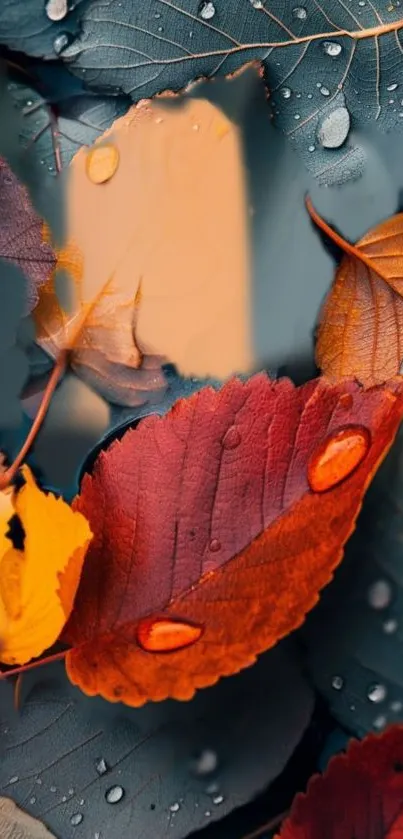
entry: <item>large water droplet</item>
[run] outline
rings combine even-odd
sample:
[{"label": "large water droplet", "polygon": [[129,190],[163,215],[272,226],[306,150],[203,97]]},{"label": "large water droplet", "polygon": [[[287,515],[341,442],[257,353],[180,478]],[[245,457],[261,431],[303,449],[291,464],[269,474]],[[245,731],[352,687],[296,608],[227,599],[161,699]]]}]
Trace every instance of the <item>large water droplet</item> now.
[{"label": "large water droplet", "polygon": [[369,700],[374,703],[379,703],[384,701],[386,697],[387,693],[386,687],[381,684],[377,683],[372,685],[368,689],[367,696]]},{"label": "large water droplet", "polygon": [[364,459],[370,446],[370,435],[368,430],[362,426],[352,425],[333,433],[319,445],[309,461],[308,468],[308,481],[311,489],[316,492],[323,492],[331,489],[350,476]]},{"label": "large water droplet", "polygon": [[203,749],[199,756],[192,763],[192,769],[195,774],[201,776],[208,775],[216,770],[218,763],[218,757],[215,751],[211,749]]},{"label": "large water droplet", "polygon": [[108,766],[104,758],[98,758],[96,762],[96,770],[99,775],[102,775],[108,772]]},{"label": "large water droplet", "polygon": [[387,91],[390,92],[391,92],[397,89],[398,85],[397,83],[391,83],[391,84],[387,86]]},{"label": "large water droplet", "polygon": [[350,115],[346,107],[339,107],[326,116],[320,125],[318,133],[319,139],[323,147],[328,148],[338,148],[346,141],[350,127]]},{"label": "large water droplet", "polygon": [[320,88],[320,91],[322,95],[326,97],[330,95],[330,91],[327,87],[322,85]]},{"label": "large water droplet", "polygon": [[341,676],[337,675],[335,675],[332,679],[332,687],[336,690],[340,690],[343,688],[344,684],[344,680]]},{"label": "large water droplet", "polygon": [[49,19],[54,22],[62,20],[67,14],[68,10],[68,0],[47,0],[45,7],[46,14]]},{"label": "large water droplet", "polygon": [[218,795],[213,798],[213,803],[216,805],[222,804],[224,800],[224,796],[222,795]]},{"label": "large water droplet", "polygon": [[293,7],[292,14],[295,19],[302,20],[306,20],[307,18],[307,11],[305,7],[299,6],[294,8]]},{"label": "large water droplet", "polygon": [[86,173],[90,180],[95,184],[101,184],[109,180],[115,173],[118,167],[119,161],[119,152],[115,145],[109,143],[93,147],[88,153],[86,161]]},{"label": "large water droplet", "polygon": [[287,99],[291,98],[292,92],[290,88],[288,87],[282,87],[279,92],[282,97],[282,98]]},{"label": "large water droplet", "polygon": [[77,813],[73,815],[72,815],[70,819],[70,823],[74,826],[78,826],[83,820],[83,814],[81,813]]},{"label": "large water droplet", "polygon": [[263,7],[263,0],[250,0],[251,5],[256,9],[262,9]]},{"label": "large water droplet", "polygon": [[216,12],[216,8],[213,2],[208,2],[208,0],[204,0],[199,7],[199,14],[203,20],[209,20],[213,18]]},{"label": "large water droplet", "polygon": [[115,785],[107,790],[105,794],[106,801],[111,804],[115,804],[121,801],[124,795],[124,789],[119,785]]},{"label": "large water droplet", "polygon": [[177,802],[176,802],[171,805],[170,806],[169,808],[172,813],[174,813],[178,812],[180,808],[180,804]]},{"label": "large water droplet", "polygon": [[223,439],[223,447],[227,449],[234,449],[240,444],[241,440],[241,436],[239,431],[236,426],[232,426],[228,428],[228,429]]},{"label": "large water droplet", "polygon": [[339,56],[342,50],[342,46],[338,42],[334,41],[324,41],[323,46],[324,53],[333,58]]},{"label": "large water droplet", "polygon": [[392,591],[391,586],[387,580],[379,580],[370,585],[368,592],[368,601],[371,607],[378,610],[384,609],[390,604],[392,597]]},{"label": "large water droplet", "polygon": [[203,630],[201,626],[180,619],[149,617],[141,620],[137,627],[137,640],[139,644],[145,651],[152,652],[163,652],[179,650],[188,646],[196,642],[201,637]]},{"label": "large water droplet", "polygon": [[53,45],[53,49],[56,55],[60,55],[69,45],[71,41],[71,36],[66,32],[61,32],[54,38]]}]

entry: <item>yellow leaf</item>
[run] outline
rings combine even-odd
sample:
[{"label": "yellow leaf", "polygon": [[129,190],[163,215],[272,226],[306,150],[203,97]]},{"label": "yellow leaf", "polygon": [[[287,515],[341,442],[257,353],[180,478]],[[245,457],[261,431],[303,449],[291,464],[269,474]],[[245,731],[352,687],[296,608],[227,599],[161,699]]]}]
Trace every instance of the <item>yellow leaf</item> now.
[{"label": "yellow leaf", "polygon": [[92,535],[87,521],[83,515],[73,511],[65,501],[39,489],[29,468],[25,466],[22,471],[26,483],[20,491],[11,497],[11,516],[15,513],[19,516],[25,534],[24,551],[15,550],[6,534],[8,525],[4,518],[10,511],[2,496],[0,518],[0,544],[3,551],[0,555],[0,660],[6,664],[23,664],[39,655],[56,641],[71,611],[80,577],[84,557]]}]

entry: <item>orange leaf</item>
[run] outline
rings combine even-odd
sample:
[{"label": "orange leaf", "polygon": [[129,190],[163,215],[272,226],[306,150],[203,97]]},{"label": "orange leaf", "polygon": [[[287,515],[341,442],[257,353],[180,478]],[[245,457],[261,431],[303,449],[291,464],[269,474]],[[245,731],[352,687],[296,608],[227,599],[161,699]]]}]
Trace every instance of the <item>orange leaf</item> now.
[{"label": "orange leaf", "polygon": [[62,318],[54,289],[45,288],[35,313],[39,344],[55,357],[63,342],[63,332],[78,309],[93,299],[110,275],[113,279],[106,294],[102,294],[88,319],[72,354],[72,365],[76,372],[113,401],[134,405],[149,400],[150,391],[156,398],[166,387],[161,364],[170,360],[185,375],[226,377],[234,372],[250,372],[256,365],[252,350],[250,301],[251,291],[247,199],[239,131],[215,105],[201,99],[189,100],[179,108],[163,107],[164,99],[133,106],[91,149],[81,148],[70,165],[68,191],[68,246],[58,255],[59,263],[72,277],[70,316]]},{"label": "orange leaf", "polygon": [[[83,561],[92,534],[84,516],[74,511],[61,499],[45,493],[37,487],[29,468],[25,466],[22,470],[26,483],[16,494],[0,493],[2,505],[0,516],[0,661],[6,664],[22,664],[39,655],[56,641],[71,611],[81,572]],[[14,514],[18,515],[24,531],[24,550],[17,550],[7,534],[10,520]]]},{"label": "orange leaf", "polygon": [[342,556],[342,548],[352,531],[364,491],[394,437],[403,411],[403,390],[380,388],[364,391],[354,382],[332,385],[321,378],[297,389],[287,380],[272,382],[262,373],[243,383],[234,378],[218,391],[207,388],[177,403],[165,417],[148,417],[98,456],[92,475],[84,475],[81,491],[73,506],[87,517],[94,535],[85,564],[73,612],[62,638],[73,647],[65,659],[69,678],[89,695],[100,694],[110,701],[121,700],[133,706],[170,697],[187,700],[198,689],[253,663],[257,656],[302,623]]},{"label": "orange leaf", "polygon": [[308,210],[316,223],[345,253],[320,315],[320,323],[317,337],[316,354],[317,362],[325,375],[337,380],[343,377],[355,377],[366,386],[380,384],[397,375],[403,360],[403,214],[398,214],[383,222],[369,232],[354,246],[345,241],[326,224],[307,201]]},{"label": "orange leaf", "polygon": [[55,836],[47,829],[43,823],[21,810],[10,798],[0,797],[0,836],[4,839],[55,839]]},{"label": "orange leaf", "polygon": [[279,839],[351,839],[369,839],[401,839],[403,832],[403,726],[395,725],[379,736],[371,734],[362,741],[351,741],[347,753],[334,757],[330,762],[327,770],[323,776],[314,776],[309,783],[307,793],[297,795],[289,817],[283,825]]}]

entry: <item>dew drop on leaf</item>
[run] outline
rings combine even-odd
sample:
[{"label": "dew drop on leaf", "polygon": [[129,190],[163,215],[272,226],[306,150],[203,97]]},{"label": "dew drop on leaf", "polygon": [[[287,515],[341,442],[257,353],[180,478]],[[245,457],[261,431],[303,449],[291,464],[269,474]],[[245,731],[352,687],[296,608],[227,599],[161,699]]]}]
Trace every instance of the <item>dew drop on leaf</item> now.
[{"label": "dew drop on leaf", "polygon": [[208,2],[208,0],[204,0],[199,7],[199,14],[201,18],[205,20],[209,20],[213,18],[216,12],[215,6],[213,2]]},{"label": "dew drop on leaf", "polygon": [[213,797],[213,803],[216,805],[222,804],[224,800],[224,796],[220,795]]},{"label": "dew drop on leaf", "polygon": [[177,802],[176,802],[171,805],[170,806],[169,808],[172,813],[174,813],[178,812],[180,808],[180,804]]},{"label": "dew drop on leaf", "polygon": [[178,650],[189,646],[196,642],[201,636],[203,631],[201,626],[178,620],[167,618],[155,618],[149,617],[141,620],[137,627],[137,641],[141,648],[148,652],[166,652]]},{"label": "dew drop on leaf", "polygon": [[378,730],[382,729],[386,726],[387,722],[387,718],[383,715],[379,715],[381,716],[376,717],[374,721],[373,722],[373,727]]},{"label": "dew drop on leaf", "polygon": [[223,439],[223,447],[226,449],[234,449],[239,446],[241,440],[241,436],[239,431],[236,426],[232,426],[228,428],[228,429]]},{"label": "dew drop on leaf", "polygon": [[45,7],[47,17],[52,21],[56,22],[61,20],[67,15],[68,9],[68,0],[47,0]]},{"label": "dew drop on leaf", "polygon": [[390,604],[392,596],[392,590],[388,580],[378,580],[371,585],[368,590],[368,601],[371,607],[378,610],[381,610],[385,608]]},{"label": "dew drop on leaf", "polygon": [[307,11],[305,7],[300,6],[293,8],[292,13],[294,18],[300,20],[306,20],[307,18]]},{"label": "dew drop on leaf", "polygon": [[290,88],[288,87],[282,87],[280,90],[280,96],[281,94],[282,98],[287,99],[291,98],[292,92]]},{"label": "dew drop on leaf", "polygon": [[397,631],[398,626],[398,622],[394,619],[389,619],[384,622],[383,627],[383,631],[387,634],[392,634]]},{"label": "dew drop on leaf", "polygon": [[87,156],[86,165],[86,173],[90,180],[95,184],[101,184],[109,180],[115,173],[118,167],[119,161],[119,153],[116,146],[110,143],[97,146],[90,150]]},{"label": "dew drop on leaf", "polygon": [[217,753],[213,750],[208,748],[202,750],[195,760],[192,761],[192,771],[199,776],[204,776],[212,773],[217,769],[218,761]]},{"label": "dew drop on leaf", "polygon": [[213,795],[219,792],[219,784],[216,782],[212,782],[207,786],[206,790],[206,794],[211,795]]},{"label": "dew drop on leaf", "polygon": [[359,465],[364,459],[370,446],[370,435],[368,430],[362,426],[355,426],[351,425],[332,434],[321,443],[313,454],[308,465],[308,481],[311,489],[315,492],[324,492],[335,486],[347,478]]},{"label": "dew drop on leaf", "polygon": [[323,49],[325,54],[333,58],[339,56],[342,50],[342,46],[338,42],[334,41],[323,41]]},{"label": "dew drop on leaf", "polygon": [[35,804],[36,802],[36,798],[35,796],[31,796],[31,798],[29,800],[31,805]]},{"label": "dew drop on leaf", "polygon": [[96,770],[99,775],[102,775],[108,772],[108,766],[104,758],[98,758],[96,762]]},{"label": "dew drop on leaf", "polygon": [[397,83],[392,83],[387,86],[387,91],[390,92],[391,92],[397,89],[398,85]]},{"label": "dew drop on leaf", "polygon": [[395,713],[399,713],[403,708],[403,704],[400,700],[395,700],[390,703],[390,707],[391,711]]},{"label": "dew drop on leaf", "polygon": [[74,826],[78,826],[83,820],[83,814],[81,813],[76,813],[71,816],[70,823]]},{"label": "dew drop on leaf", "polygon": [[318,134],[321,145],[325,148],[338,148],[346,141],[350,127],[350,114],[346,107],[341,107],[335,109],[324,118],[319,128]]},{"label": "dew drop on leaf", "polygon": [[312,153],[315,151],[315,145],[312,144],[308,146],[308,150],[311,154]]},{"label": "dew drop on leaf", "polygon": [[385,700],[387,693],[387,691],[384,685],[376,683],[369,687],[367,692],[367,696],[370,701],[374,703],[379,703]]},{"label": "dew drop on leaf", "polygon": [[221,543],[218,539],[214,538],[210,542],[209,546],[209,550],[214,553],[219,551],[221,548]]},{"label": "dew drop on leaf", "polygon": [[344,680],[341,676],[337,675],[332,678],[332,687],[336,690],[340,690],[343,688],[344,684]]},{"label": "dew drop on leaf", "polygon": [[300,118],[300,114],[298,113],[294,115],[294,119],[297,120],[301,119]]},{"label": "dew drop on leaf", "polygon": [[18,782],[19,780],[19,776],[17,775],[13,776],[9,779],[9,784],[14,784]]},{"label": "dew drop on leaf", "polygon": [[320,89],[321,94],[326,97],[330,95],[330,93],[329,89],[325,86],[321,86]]},{"label": "dew drop on leaf", "polygon": [[121,801],[124,795],[124,789],[119,785],[115,785],[108,789],[105,794],[106,801],[111,804],[115,804]]},{"label": "dew drop on leaf", "polygon": [[256,9],[262,9],[263,7],[263,0],[250,0],[251,5]]},{"label": "dew drop on leaf", "polygon": [[53,50],[58,57],[70,44],[71,38],[67,32],[61,32],[54,38],[53,45]]}]

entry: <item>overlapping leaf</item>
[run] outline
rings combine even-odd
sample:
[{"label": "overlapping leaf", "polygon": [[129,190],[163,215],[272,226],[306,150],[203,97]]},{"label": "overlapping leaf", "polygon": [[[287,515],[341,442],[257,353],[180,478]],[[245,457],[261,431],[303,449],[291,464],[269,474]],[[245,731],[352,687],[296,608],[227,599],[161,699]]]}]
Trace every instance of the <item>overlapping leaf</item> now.
[{"label": "overlapping leaf", "polygon": [[[141,0],[107,1],[94,0],[75,9],[71,16],[72,29],[79,16],[80,32],[61,53],[70,70],[83,78],[94,89],[117,89],[127,93],[136,101],[168,89],[178,90],[199,77],[231,73],[250,60],[263,61],[276,120],[303,153],[307,162],[319,177],[328,181],[347,178],[362,169],[362,155],[353,144],[324,151],[320,140],[323,122],[337,107],[348,107],[356,124],[367,125],[369,117],[385,128],[399,125],[401,105],[395,92],[401,84],[402,24],[400,8],[395,4],[368,3],[354,8],[340,0],[304,0],[302,4],[272,0],[253,3],[249,0],[216,0],[211,5],[195,0],[154,0],[149,5]],[[70,26],[70,16],[50,28],[42,7],[36,11],[42,16],[42,26],[38,26],[34,11],[41,0],[33,0],[23,28],[16,24],[18,11],[5,4],[0,17],[0,39],[10,46],[37,55],[48,55],[54,37]],[[209,15],[202,11],[205,5],[211,6]]]},{"label": "overlapping leaf", "polygon": [[[201,693],[190,703],[150,704],[141,709],[114,708],[102,701],[88,700],[70,686],[56,664],[36,673],[36,684],[27,697],[16,720],[9,720],[4,690],[7,685],[0,683],[0,719],[1,731],[0,789],[37,818],[42,818],[61,839],[93,839],[97,834],[108,839],[133,839],[133,834],[139,834],[145,839],[163,836],[168,829],[172,839],[179,839],[220,819],[267,787],[282,772],[309,723],[314,703],[313,693],[301,673],[293,648],[287,641],[263,657],[256,666]],[[106,792],[117,785],[123,792],[121,800],[113,806],[106,800]],[[71,819],[80,813],[83,818],[76,827]],[[240,736],[242,730],[248,733],[247,738]]]},{"label": "overlapping leaf", "polygon": [[396,214],[369,231],[354,247],[335,233],[312,211],[314,218],[325,231],[346,253],[336,273],[335,280],[321,313],[316,350],[317,361],[324,374],[334,379],[353,376],[367,386],[382,383],[398,374],[403,360],[403,214]]},{"label": "overlapping leaf", "polygon": [[0,797],[0,835],[5,839],[55,839],[54,835],[47,829],[43,823],[36,819],[34,819],[21,809],[9,798]]},{"label": "overlapping leaf", "polygon": [[[23,467],[23,473],[26,483],[17,493],[0,495],[1,504],[0,517],[0,660],[6,664],[22,664],[39,655],[55,642],[71,612],[84,558],[91,536],[91,531],[83,515],[73,511],[63,500],[42,492],[37,486],[28,467]],[[24,532],[24,546],[15,547],[9,529],[10,521],[14,514],[18,516]]]},{"label": "overlapping leaf", "polygon": [[[234,378],[219,391],[206,388],[186,400],[179,401],[165,417],[149,417],[98,457],[92,475],[84,476],[80,495],[73,506],[87,517],[95,535],[86,560],[73,612],[63,637],[73,648],[67,655],[68,677],[86,692],[141,706],[147,699],[190,698],[197,689],[252,663],[257,656],[301,623],[342,556],[342,547],[352,531],[364,490],[396,431],[401,415],[401,394],[382,389],[364,391],[354,383],[331,386],[321,379],[297,389],[287,380],[272,382],[263,374],[243,383]],[[348,441],[359,435],[360,463],[350,461],[351,444],[347,441],[347,469],[339,434]],[[326,467],[308,479],[308,471],[316,454]],[[329,454],[335,434],[338,454],[335,459]],[[328,483],[318,486],[321,475]]]},{"label": "overlapping leaf", "polygon": [[31,311],[34,307],[38,300],[38,288],[50,277],[56,261],[55,256],[50,245],[43,240],[43,223],[32,206],[27,190],[18,180],[6,162],[0,158],[0,258],[12,262],[22,270],[27,279],[27,294],[26,311]]},{"label": "overlapping leaf", "polygon": [[403,819],[403,726],[394,726],[381,736],[370,735],[362,742],[352,741],[346,754],[333,758],[324,776],[315,776],[310,782],[306,795],[299,794],[296,798],[289,817],[283,825],[279,839],[322,839],[326,836],[332,839],[346,839],[353,836],[359,839],[370,836],[374,839],[398,839],[402,835]]}]

